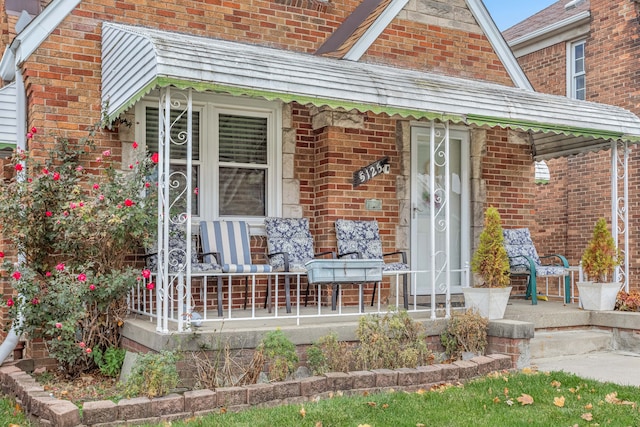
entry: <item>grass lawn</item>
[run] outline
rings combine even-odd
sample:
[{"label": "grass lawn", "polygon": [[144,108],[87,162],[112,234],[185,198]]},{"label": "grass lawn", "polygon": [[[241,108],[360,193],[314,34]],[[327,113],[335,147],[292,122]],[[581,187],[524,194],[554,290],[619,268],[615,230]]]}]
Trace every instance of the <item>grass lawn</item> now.
[{"label": "grass lawn", "polygon": [[[434,390],[421,390],[411,393],[396,391],[367,395],[342,396],[338,393],[332,397],[309,403],[261,409],[252,409],[237,413],[225,412],[171,423],[171,427],[186,426],[306,426],[317,427],[340,426],[390,426],[394,427],[447,426],[453,427],[540,426],[640,426],[640,388],[599,382],[560,372],[541,373],[525,370],[517,373],[499,373],[461,385],[446,385]],[[0,425],[4,427],[14,424],[21,427],[29,426],[20,409],[11,399],[0,399]]]},{"label": "grass lawn", "polygon": [[5,427],[14,425],[22,427],[30,426],[31,424],[28,423],[24,414],[21,407],[12,399],[6,398],[2,398],[0,401],[0,426]]},{"label": "grass lawn", "polygon": [[316,402],[263,409],[253,409],[237,413],[214,414],[181,422],[173,422],[171,426],[310,426],[314,427],[343,426],[413,426],[458,426],[462,427],[533,426],[640,426],[640,391],[638,387],[624,386],[587,380],[565,373],[539,373],[526,371],[514,374],[497,374],[462,385],[442,387],[434,391],[422,390],[413,393],[397,392],[351,396],[336,396]]}]

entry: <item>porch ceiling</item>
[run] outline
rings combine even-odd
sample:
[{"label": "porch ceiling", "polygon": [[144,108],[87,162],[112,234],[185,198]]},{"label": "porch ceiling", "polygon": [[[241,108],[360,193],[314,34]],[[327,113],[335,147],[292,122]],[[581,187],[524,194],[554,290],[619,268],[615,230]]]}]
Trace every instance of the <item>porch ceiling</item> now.
[{"label": "porch ceiling", "polygon": [[435,119],[479,126],[510,128],[529,132],[534,146],[534,158],[541,159],[564,156],[600,149],[613,139],[640,143],[640,119],[629,111],[616,107],[570,99],[501,85],[367,63],[347,61],[259,46],[104,22],[103,27],[102,64],[102,98],[108,105],[108,117],[115,118],[155,88],[170,85],[202,91],[206,90],[307,104],[409,117]]}]

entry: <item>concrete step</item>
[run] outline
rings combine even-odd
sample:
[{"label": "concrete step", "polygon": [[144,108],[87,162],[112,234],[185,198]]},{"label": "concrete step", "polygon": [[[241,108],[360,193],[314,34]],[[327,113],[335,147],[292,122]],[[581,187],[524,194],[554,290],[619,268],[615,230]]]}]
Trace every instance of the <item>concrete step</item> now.
[{"label": "concrete step", "polygon": [[593,329],[581,329],[577,330],[573,330],[542,332],[535,331],[534,337],[530,342],[530,349],[531,359],[538,359],[561,356],[576,355],[585,354],[598,351],[605,351],[613,349],[613,337],[611,332]]}]

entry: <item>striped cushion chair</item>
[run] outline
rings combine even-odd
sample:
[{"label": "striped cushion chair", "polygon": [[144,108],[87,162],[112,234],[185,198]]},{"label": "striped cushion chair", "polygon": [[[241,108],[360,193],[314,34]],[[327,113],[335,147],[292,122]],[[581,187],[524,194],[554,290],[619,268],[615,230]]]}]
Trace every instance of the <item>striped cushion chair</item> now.
[{"label": "striped cushion chair", "polygon": [[[251,259],[249,225],[244,221],[200,221],[200,235],[205,262],[212,262],[219,261],[223,273],[267,273],[272,271],[272,267],[268,264],[253,264]],[[218,276],[217,290],[218,296],[218,315],[222,317],[222,277]],[[245,276],[245,291],[244,308],[246,309],[248,294],[248,276]],[[268,293],[270,295],[270,278],[269,276]]]},{"label": "striped cushion chair", "polygon": [[[348,257],[362,259],[382,259],[388,256],[399,255],[401,261],[395,261],[385,262],[383,268],[383,272],[409,271],[409,265],[407,264],[406,253],[402,251],[397,251],[389,253],[383,253],[381,238],[379,232],[378,222],[376,220],[364,221],[338,219],[335,224],[338,252],[338,257]],[[404,308],[408,310],[408,293],[407,274],[403,274],[403,298]],[[374,287],[371,305],[374,303],[376,288]]]}]

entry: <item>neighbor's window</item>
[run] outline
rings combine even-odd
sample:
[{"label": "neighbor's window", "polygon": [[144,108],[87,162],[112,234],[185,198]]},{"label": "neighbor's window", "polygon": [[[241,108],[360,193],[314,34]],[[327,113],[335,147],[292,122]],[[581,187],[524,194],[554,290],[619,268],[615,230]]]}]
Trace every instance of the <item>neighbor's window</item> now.
[{"label": "neighbor's window", "polygon": [[585,62],[585,48],[586,44],[584,39],[580,41],[574,42],[569,44],[570,48],[569,61],[569,97],[581,100],[586,100],[586,85]]},{"label": "neighbor's window", "polygon": [[[280,154],[276,121],[279,115],[271,103],[268,109],[204,102],[193,107],[192,189],[198,188],[197,194],[193,194],[192,210],[194,217],[208,220],[229,217],[251,220],[277,214],[277,204],[280,197],[279,192],[277,165]],[[145,102],[142,107],[144,112],[144,139],[149,152],[158,151],[158,110],[156,102]],[[171,171],[186,171],[186,144],[171,144]],[[171,112],[172,128],[172,141],[178,141],[187,132],[187,116],[176,110]],[[178,190],[184,187],[185,182],[178,182]]]},{"label": "neighbor's window", "polygon": [[550,172],[548,167],[545,161],[535,161],[535,184],[548,184],[550,181]]}]

